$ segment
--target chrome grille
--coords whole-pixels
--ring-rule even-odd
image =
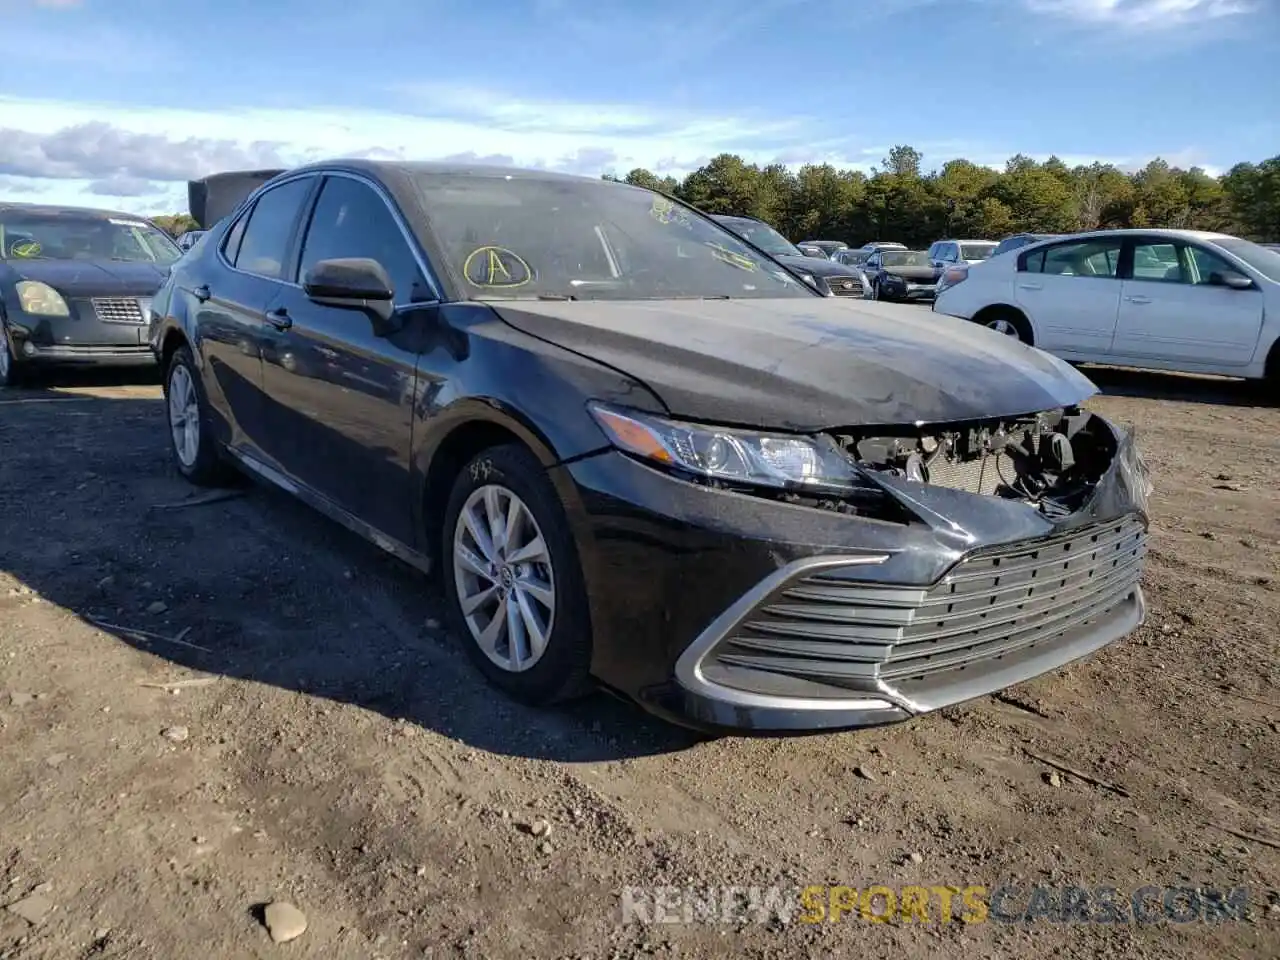
[[[95,298],[91,300],[97,320],[105,323],[140,324],[147,323],[150,300],[135,298]]]
[[[854,275],[845,277],[829,277],[825,280],[835,296],[862,296],[862,285],[860,279]]]
[[[811,695],[835,695],[833,691],[895,692],[905,697],[957,681],[957,672],[1065,642],[1136,598],[1146,543],[1146,525],[1136,516],[1048,538],[978,551],[960,560],[941,580],[931,586],[911,587],[866,583],[867,567],[839,568],[796,581],[767,600],[715,648],[706,667],[708,676],[728,685],[750,688],[751,678],[766,674],[805,681]]]

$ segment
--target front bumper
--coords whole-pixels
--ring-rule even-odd
[[[882,298],[905,302],[926,302],[936,300],[936,285],[930,284],[920,284],[890,285],[886,284],[881,287]]]
[[[70,316],[52,317],[25,313],[10,306],[5,312],[5,327],[15,359],[22,364],[64,364],[130,366],[155,364],[155,358],[148,341],[149,297],[108,297],[103,298],[71,298],[67,300]]]
[[[597,678],[670,720],[709,731],[793,732],[844,729],[893,723],[994,692],[1073,662],[1129,634],[1146,616],[1140,581],[1147,529],[1144,497],[1128,489],[1134,472],[1114,463],[1089,506],[1056,525],[1021,503],[918,486],[907,494],[923,522],[904,524],[865,519],[697,487],[610,452],[561,468],[572,477],[577,507],[571,512],[584,562],[596,644],[593,668]]]

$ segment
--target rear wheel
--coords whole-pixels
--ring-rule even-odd
[[[232,478],[232,471],[222,458],[210,424],[210,407],[189,347],[181,346],[173,353],[165,377],[164,389],[171,455],[178,470],[188,481],[200,486],[221,486]]]
[[[1024,316],[1018,311],[1008,308],[988,311],[979,317],[978,321],[991,330],[1016,339],[1028,344],[1032,343],[1032,337],[1030,329]]]
[[[508,444],[482,451],[465,466],[455,480],[443,523],[441,552],[447,612],[453,633],[460,638],[468,655],[488,680],[518,700],[541,706],[590,692],[591,635],[586,591],[579,560],[563,509],[541,463],[523,446]]]

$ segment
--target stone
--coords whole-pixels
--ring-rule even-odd
[[[285,901],[275,901],[265,907],[263,916],[264,924],[273,942],[278,943],[285,943],[296,939],[306,931],[308,923],[306,916],[297,906]]]

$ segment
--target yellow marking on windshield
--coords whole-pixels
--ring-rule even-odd
[[[650,215],[659,222],[665,224],[675,223],[688,229],[692,226],[685,211],[679,208],[669,199],[656,194],[650,207]]]
[[[713,257],[727,264],[749,272],[754,272],[756,268],[755,262],[751,259],[735,252],[715,242],[707,242],[707,246],[710,250]]]
[[[502,247],[487,245],[473,250],[464,261],[462,271],[467,282],[474,286],[482,288],[511,288],[523,286],[533,279],[534,273],[529,264],[518,253]]]
[[[13,242],[10,248],[10,255],[16,258],[29,258],[38,257],[42,251],[42,246],[38,241],[32,240],[18,240]]]

